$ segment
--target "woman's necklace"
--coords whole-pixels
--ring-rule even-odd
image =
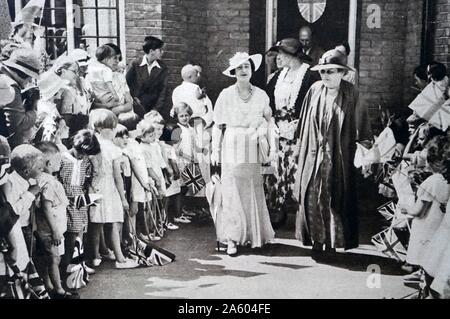
[[[241,93],[239,88],[237,84],[236,87],[238,94],[240,98],[244,103],[248,103],[250,100],[252,96],[253,92],[253,88],[250,84],[249,91],[249,92],[247,96],[242,96],[242,93]]]

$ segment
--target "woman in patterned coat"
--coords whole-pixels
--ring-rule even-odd
[[[276,170],[274,174],[266,176],[265,182],[266,190],[266,199],[272,222],[274,226],[282,224],[285,220],[288,212],[290,208],[296,209],[298,206],[293,195],[294,178],[296,171],[296,163],[293,154],[293,147],[295,146],[294,133],[296,125],[289,125],[289,123],[294,124],[299,117],[304,98],[309,89],[313,83],[320,79],[317,73],[310,71],[310,65],[304,61],[310,62],[310,58],[302,53],[303,51],[300,43],[297,39],[291,38],[282,40],[269,50],[269,52],[278,52],[277,62],[280,68],[271,79],[266,88],[266,92],[270,99],[270,104],[276,124],[279,128],[280,132],[278,160],[276,164]]]

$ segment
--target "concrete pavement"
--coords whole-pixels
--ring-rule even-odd
[[[330,261],[319,263],[311,259],[309,249],[301,246],[299,242],[292,238],[292,215],[287,226],[277,232],[277,241],[263,249],[253,250],[242,248],[238,257],[233,258],[215,251],[215,234],[212,222],[198,222],[188,225],[181,225],[180,230],[171,232],[158,244],[176,254],[176,262],[162,267],[144,268],[129,270],[116,270],[113,263],[103,263],[98,269],[88,286],[80,291],[82,299],[97,298],[103,299],[128,298],[168,299],[172,298],[203,299],[217,298],[221,299],[240,298],[262,299],[341,298],[363,299],[370,298],[401,298],[415,292],[411,289],[403,286],[401,278],[402,273],[398,264],[376,252],[373,246],[365,245],[356,250],[346,253],[340,252]],[[372,276],[371,268],[381,270],[381,275]]]

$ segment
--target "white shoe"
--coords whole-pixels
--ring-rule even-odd
[[[95,258],[97,259],[93,259],[91,263],[93,267],[99,267],[102,261],[102,259],[100,258]]]
[[[192,221],[187,218],[183,216],[182,216],[178,218],[174,218],[174,222],[178,223],[187,224],[192,223],[190,222]]]
[[[125,259],[125,262],[121,263],[116,261],[115,266],[118,269],[131,269],[136,268],[140,265],[135,260],[131,259]]]
[[[178,230],[179,228],[179,226],[172,224],[174,223],[169,223],[167,224],[166,225],[167,229],[170,230]]]
[[[159,236],[153,234],[149,234],[151,235],[148,235],[148,238],[152,241],[160,241],[162,238]]]
[[[96,272],[95,270],[91,268],[86,265],[84,265],[84,267],[86,271],[87,274],[92,275],[96,273]]]
[[[229,241],[228,243],[227,252],[228,255],[232,256],[237,254],[237,247],[235,243],[233,241]]]
[[[103,260],[114,261],[116,261],[116,258],[114,252],[112,250],[108,249],[108,254],[104,255],[101,255]]]
[[[196,213],[185,208],[183,208],[182,211],[182,215],[188,216],[191,217],[195,217],[197,214]]]

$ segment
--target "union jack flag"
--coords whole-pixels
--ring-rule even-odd
[[[326,8],[326,4],[327,4],[326,0],[297,0],[299,9],[301,14],[305,20],[307,20],[309,23],[313,23],[317,21],[323,14]]]
[[[206,185],[206,183],[201,173],[201,172],[200,168],[198,164],[188,164],[182,173],[181,176],[185,186],[188,188],[187,196],[194,196],[200,192]]]
[[[43,13],[43,10],[45,6],[45,0],[30,0],[23,8],[18,14],[15,20],[16,22],[21,21],[25,22],[26,23],[33,23],[35,18],[41,18]]]
[[[162,266],[166,265],[175,261],[176,256],[172,253],[164,249],[150,243],[149,243],[145,251],[145,255],[147,256],[147,262],[152,266]]]
[[[393,219],[396,212],[396,204],[393,202],[391,201],[377,208],[377,210],[385,219],[389,221]]]
[[[389,228],[372,237],[372,243],[376,246],[377,250],[383,253],[390,258],[392,258],[400,262],[404,262],[406,260],[407,250],[401,242],[395,233],[394,229]]]

